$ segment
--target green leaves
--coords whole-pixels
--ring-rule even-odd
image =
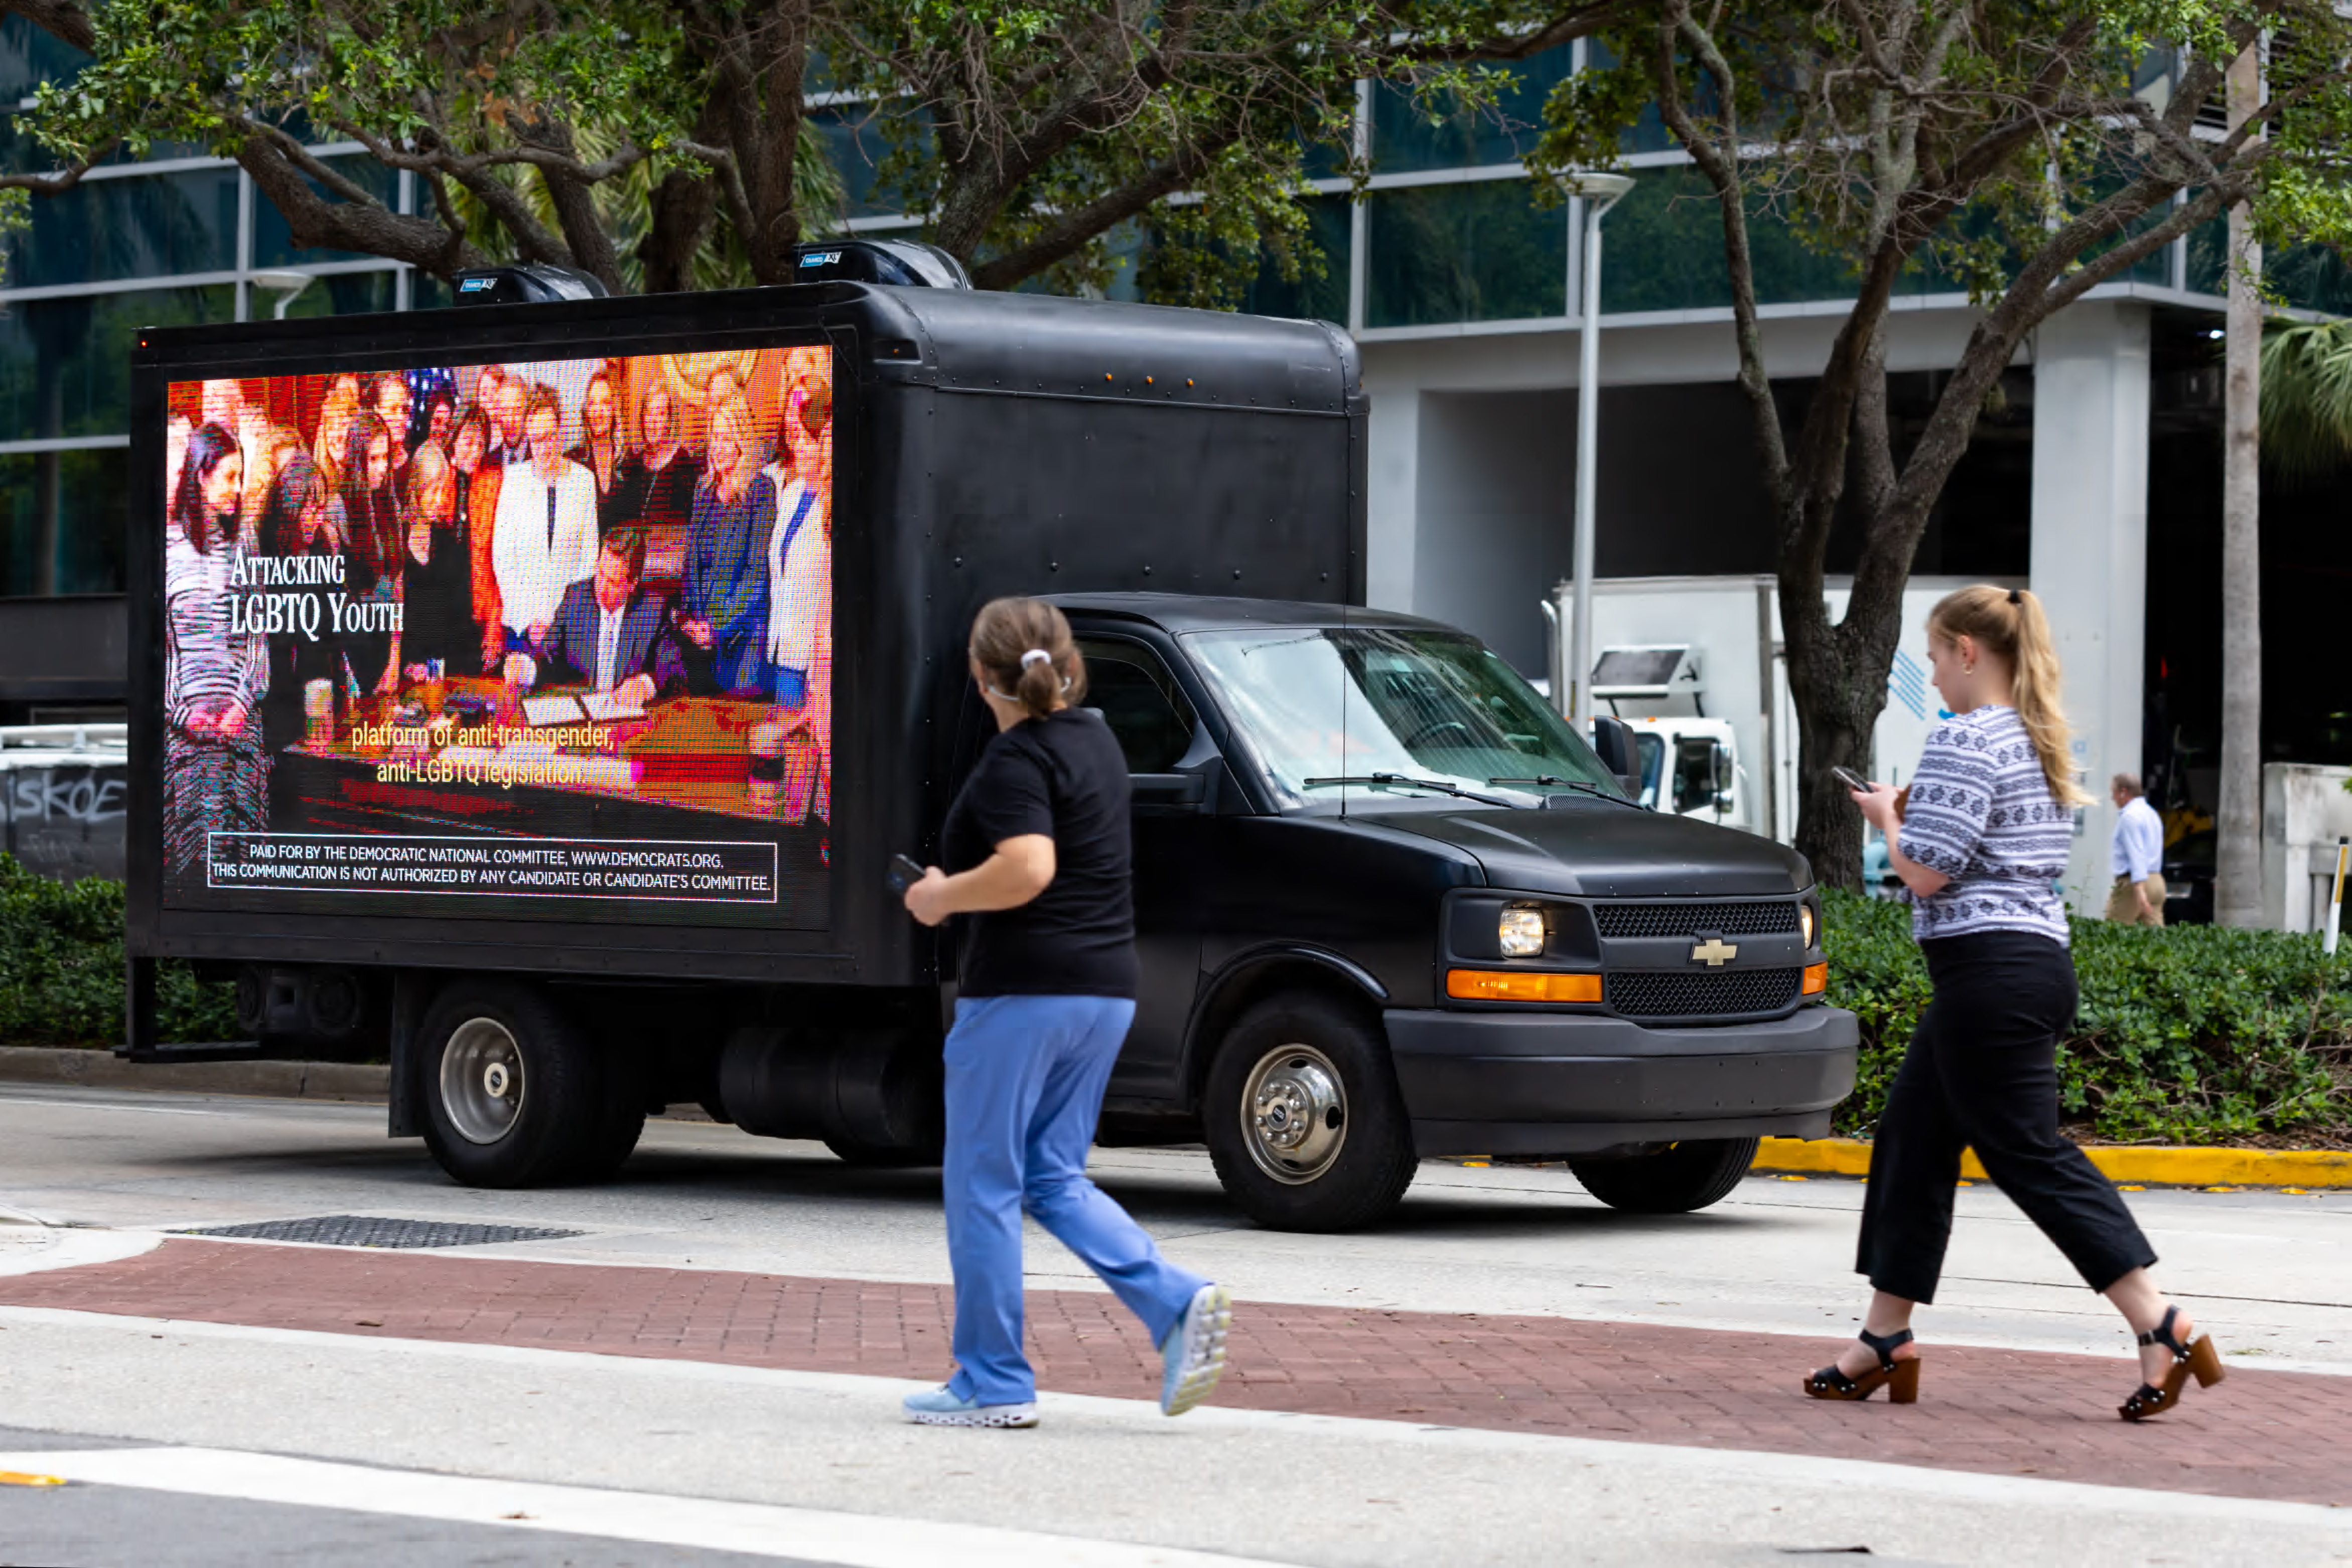
[[[2062,1114],[2104,1141],[2213,1144],[2286,1134],[2309,1143],[2343,1146],[2352,1134],[2352,948],[2326,959],[2315,936],[2194,925],[2156,929],[2075,920],[2071,936],[2081,998],[2077,1020],[2059,1049]],[[1863,1051],[1856,1092],[1836,1113],[1839,1131],[1868,1135],[1929,993],[1925,965],[1909,934],[1908,905],[1828,890],[1824,895],[1832,1004],[1853,1009],[1862,1024]]]
[[[122,883],[93,878],[68,885],[34,875],[10,856],[0,853],[0,1043],[111,1047],[123,1039],[124,976]],[[164,1041],[211,1041],[236,1039],[232,987],[198,981],[184,964],[167,960],[161,967],[158,987],[159,1027]]]
[[[2260,368],[2263,455],[2292,475],[2315,476],[2352,462],[2352,322],[2338,320],[2316,323],[2275,322],[2265,334]]]

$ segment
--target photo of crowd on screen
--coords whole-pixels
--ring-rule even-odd
[[[201,864],[205,831],[267,826],[268,756],[304,737],[307,699],[322,680],[346,713],[428,680],[487,676],[511,690],[590,687],[647,704],[690,695],[772,705],[805,726],[830,776],[832,379],[828,350],[815,347],[173,383],[168,413],[165,553],[166,851],[174,864]],[[289,592],[318,599],[319,631],[258,632],[254,600]]]

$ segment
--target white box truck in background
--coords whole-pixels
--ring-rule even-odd
[[[1643,800],[1656,810],[1703,818],[1790,841],[1796,830],[1797,722],[1789,692],[1776,580],[1768,575],[1598,579],[1592,586],[1595,702],[1633,726],[1642,752]],[[1899,785],[1907,782],[1928,732],[1943,713],[1928,678],[1925,620],[1937,599],[1976,579],[1914,576],[1905,592],[1901,635],[1889,676],[1888,700],[1874,731],[1868,774]],[[1563,580],[1541,604],[1550,630],[1549,691],[1557,704],[1567,688],[1564,667],[1572,605],[1572,584]],[[1832,578],[1825,594],[1832,618],[1843,615],[1851,580]]]

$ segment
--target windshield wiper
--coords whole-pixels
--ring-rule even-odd
[[[1570,788],[1612,802],[1630,806],[1637,810],[1645,810],[1638,801],[1589,781],[1545,774],[1524,778],[1493,778],[1486,782],[1495,785],[1518,785],[1525,784]]]
[[[1369,775],[1310,778],[1301,781],[1304,788],[1332,786],[1381,786],[1422,789],[1507,809],[1512,809],[1509,801],[1465,789],[1447,782],[1391,773],[1373,773]]]

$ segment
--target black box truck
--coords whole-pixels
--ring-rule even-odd
[[[1507,664],[1459,631],[1364,607],[1366,403],[1350,340],[1328,324],[969,290],[948,267],[855,271],[834,248],[793,287],[150,331],[134,363],[129,1057],[153,1060],[153,962],[169,956],[233,977],[254,1051],[389,1055],[392,1135],[419,1135],[454,1179],[490,1186],[604,1177],[627,1158],[649,1111],[695,1102],[752,1134],[822,1139],[845,1160],[910,1164],[937,1157],[941,1029],[954,995],[954,933],[918,927],[885,884],[894,853],[929,859],[950,796],[991,731],[964,671],[971,615],[999,593],[1055,595],[1080,635],[1092,690],[1133,767],[1142,999],[1105,1109],[1106,1143],[1206,1143],[1227,1190],[1262,1223],[1319,1229],[1365,1224],[1392,1210],[1423,1155],[1564,1158],[1606,1202],[1656,1212],[1703,1207],[1730,1190],[1763,1134],[1820,1135],[1854,1074],[1854,1020],[1824,1002],[1818,904],[1803,860],[1769,841],[1641,810],[1598,756]]]

